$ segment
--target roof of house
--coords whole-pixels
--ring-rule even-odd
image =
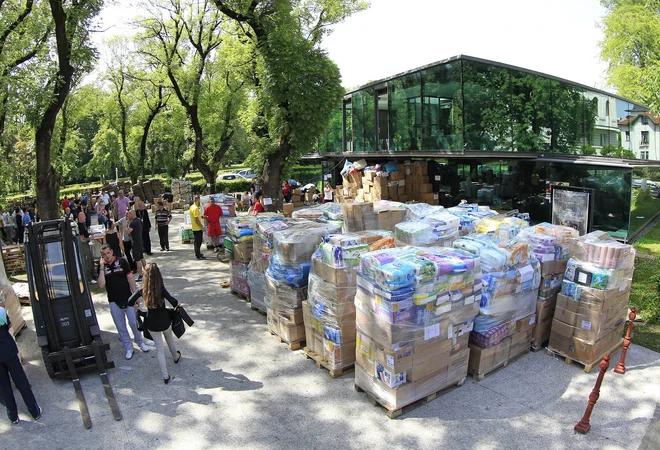
[[[622,126],[631,124],[633,122],[639,117],[642,116],[646,116],[650,118],[653,122],[654,124],[659,125],[660,125],[660,116],[657,115],[649,112],[641,112],[635,116],[631,116],[625,119],[618,122],[618,125]]]

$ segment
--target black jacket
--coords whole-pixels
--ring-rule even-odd
[[[149,308],[146,317],[145,324],[148,330],[153,331],[163,331],[170,327],[172,320],[170,313],[163,302],[162,306],[155,308]],[[163,298],[168,300],[169,303],[175,308],[178,304],[177,299],[170,295],[166,288],[162,285],[161,290]],[[132,307],[141,296],[144,289],[140,288],[131,295],[128,302],[129,307]]]
[[[138,209],[136,212],[137,217],[142,221],[143,225],[143,229],[142,234],[148,234],[148,230],[153,227],[152,226],[147,209],[142,210]]]

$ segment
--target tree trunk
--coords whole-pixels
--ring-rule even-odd
[[[216,194],[216,179],[215,172],[203,159],[203,130],[198,118],[197,109],[196,105],[188,109],[188,112],[192,127],[195,134],[195,152],[192,160],[193,164],[202,174],[206,182],[209,186],[209,194]]]
[[[59,147],[59,152],[60,156],[63,156],[67,137],[68,121],[68,116],[67,111],[68,101],[64,103],[61,111],[62,113],[62,129],[60,134]]]
[[[281,181],[286,157],[282,155],[288,155],[290,151],[290,145],[284,136],[281,138],[278,151],[274,154],[268,157],[267,163],[268,167],[268,179],[263,181],[262,191],[263,199],[268,198],[272,200],[272,205],[264,205],[265,211],[270,212],[282,211],[283,199],[283,195],[281,187]]]
[[[141,178],[145,180],[146,153],[147,144],[150,127],[154,119],[158,113],[160,109],[156,109],[151,111],[143,128],[143,132],[140,147],[140,162],[139,160],[140,168]]]

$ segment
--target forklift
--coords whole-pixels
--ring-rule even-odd
[[[85,428],[90,429],[92,424],[78,374],[79,371],[98,370],[114,419],[121,420],[122,416],[107,375],[107,369],[114,368],[114,363],[108,360],[106,353],[110,348],[108,343],[103,343],[84,268],[78,229],[71,221],[63,219],[28,224],[25,233],[25,252],[30,294],[38,345],[41,349],[46,371],[51,378],[70,378],[73,383]]]

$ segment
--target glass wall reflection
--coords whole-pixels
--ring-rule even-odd
[[[455,62],[426,69],[421,72],[423,99],[422,109],[423,113],[422,122],[422,150],[451,150],[462,149],[463,145],[462,139],[463,125],[461,78],[460,62]]]

